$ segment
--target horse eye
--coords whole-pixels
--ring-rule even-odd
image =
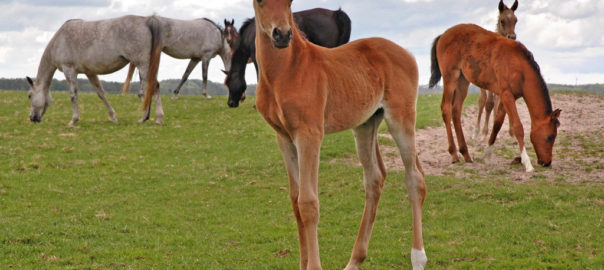
[[[504,20],[500,20],[502,21],[500,22],[502,26],[505,25],[505,21]]]
[[[262,2],[262,0],[256,0],[258,4],[261,4]]]
[[[553,135],[549,135],[547,138],[547,142],[553,142],[555,138],[555,136]]]
[[[30,93],[28,93],[28,99],[32,100],[31,99],[32,94]]]

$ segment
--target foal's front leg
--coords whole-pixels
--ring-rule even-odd
[[[300,269],[305,270],[307,266],[308,262],[306,238],[304,231],[304,225],[302,221],[298,205],[299,189],[300,189],[298,156],[296,148],[290,138],[282,135],[278,135],[278,143],[282,153],[289,179],[289,195],[297,225],[300,250]]]
[[[517,140],[519,148],[521,152],[521,161],[525,168],[526,172],[531,172],[535,170],[532,165],[529,157],[526,151],[524,144],[524,133],[521,121],[520,120],[515,103],[515,99],[510,92],[503,92],[500,96],[502,102],[508,115],[509,115],[509,120],[512,127]]]
[[[320,149],[323,135],[322,130],[310,127],[306,127],[304,132],[300,132],[294,135],[295,139],[294,142],[298,154],[299,164],[299,169],[300,189],[297,203],[303,227],[303,232],[306,243],[307,256],[308,256],[307,270],[313,270],[322,269],[320,260],[319,251],[318,235],[317,230],[320,213],[318,194],[318,176]]]

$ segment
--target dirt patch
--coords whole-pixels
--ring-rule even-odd
[[[418,130],[416,134],[417,146],[426,175],[448,176],[486,180],[496,178],[502,178],[522,182],[534,179],[544,179],[550,181],[560,181],[576,183],[593,182],[604,183],[604,96],[592,95],[552,94],[552,101],[554,109],[559,107],[562,111],[560,119],[561,124],[554,148],[554,159],[551,168],[544,168],[536,164],[536,157],[529,138],[530,130],[530,120],[527,108],[523,100],[519,99],[516,104],[525,130],[525,144],[535,170],[533,173],[525,173],[522,164],[510,165],[513,159],[520,154],[516,141],[509,136],[507,118],[494,146],[494,153],[489,161],[483,159],[486,142],[471,140],[477,116],[477,105],[465,106],[462,119],[464,134],[468,142],[469,150],[474,162],[452,164],[450,155],[447,150],[448,146],[444,125]],[[390,170],[403,170],[404,166],[394,147],[380,145],[386,167]],[[356,158],[337,161],[360,165]],[[389,134],[380,134],[380,136],[389,136]]]

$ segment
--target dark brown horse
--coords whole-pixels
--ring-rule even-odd
[[[444,91],[441,105],[442,115],[446,127],[450,154],[454,163],[459,161],[451,127],[452,120],[459,145],[459,152],[463,155],[466,162],[472,162],[468,150],[461,126],[461,116],[463,101],[467,95],[469,83],[491,90],[501,98],[501,104],[498,108],[487,152],[489,154],[507,112],[521,152],[521,160],[527,172],[534,171],[524,145],[524,131],[517,112],[515,101],[518,97],[523,97],[528,107],[531,119],[531,129],[530,138],[536,152],[539,165],[548,166],[552,163],[552,152],[559,122],[560,109],[553,111],[548,89],[539,68],[532,55],[525,46],[520,43],[472,24],[461,24],[451,28],[434,40],[431,57],[432,59],[430,87],[436,86],[442,75]]]
[[[486,89],[481,89],[481,90],[478,102],[478,114],[473,139],[478,140],[481,132],[482,133],[482,137],[481,140],[486,140],[488,133],[488,127],[491,113],[496,104],[499,105],[499,97],[494,95],[493,92]],[[497,33],[505,37],[516,40],[515,27],[517,22],[517,18],[514,13],[518,7],[518,0],[515,1],[511,8],[509,8],[500,0],[498,7],[499,12],[497,24]],[[481,118],[484,109],[485,115],[485,123],[481,131]],[[509,121],[510,126],[509,133],[513,137],[513,130]]]
[[[231,49],[231,54],[233,53],[232,49],[233,49],[237,40],[239,36],[239,34],[236,29],[234,25],[234,18],[230,21],[229,21],[225,19],[224,22],[225,26],[223,31],[225,38]]]
[[[297,12],[293,14],[295,23],[304,34],[307,40],[320,46],[331,48],[347,43],[349,41],[351,30],[351,21],[347,14],[341,10],[330,10],[318,8]],[[231,62],[231,68],[224,83],[229,89],[229,106],[233,107],[237,107],[244,96],[245,88],[246,90],[245,70],[250,59],[253,63],[258,73],[258,67],[256,61],[256,46],[255,41],[256,33],[255,20],[252,18],[244,22],[239,30],[239,37],[233,48],[233,56]]]

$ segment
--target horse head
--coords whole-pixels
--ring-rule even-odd
[[[257,27],[260,29],[261,33],[256,34],[262,34],[271,40],[273,46],[280,49],[287,48],[293,36],[293,22],[291,10],[291,4],[293,0],[254,0],[254,7],[256,18]]]
[[[537,155],[538,163],[539,164],[545,167],[550,166],[552,162],[552,155],[553,147],[557,134],[557,130],[560,125],[559,118],[561,111],[560,109],[556,109],[556,110],[543,120],[539,121],[532,126],[530,135],[531,141],[535,149]]]
[[[244,76],[239,75],[238,72],[234,72],[230,71],[232,72],[227,72],[227,76],[225,80],[225,85],[227,86],[229,93],[228,101],[227,103],[229,107],[234,108],[238,107],[240,102],[243,102],[245,99],[245,94],[244,92],[246,88],[246,82]]]
[[[224,22],[225,26],[224,31],[225,38],[227,41],[232,51],[239,36],[239,34],[236,29],[234,25],[234,18],[230,21],[229,21],[225,19]]]
[[[28,98],[30,99],[31,105],[30,120],[35,123],[41,122],[42,118],[51,102],[51,97],[48,89],[41,89],[44,87],[41,87],[29,77],[26,77],[26,80],[30,87],[30,89],[28,92]]]
[[[514,13],[518,6],[518,1],[516,0],[510,9],[503,2],[503,0],[500,0],[499,5],[499,14],[497,26],[497,32],[501,35],[507,38],[514,40],[516,39],[515,28],[516,22],[517,24],[517,19]]]

